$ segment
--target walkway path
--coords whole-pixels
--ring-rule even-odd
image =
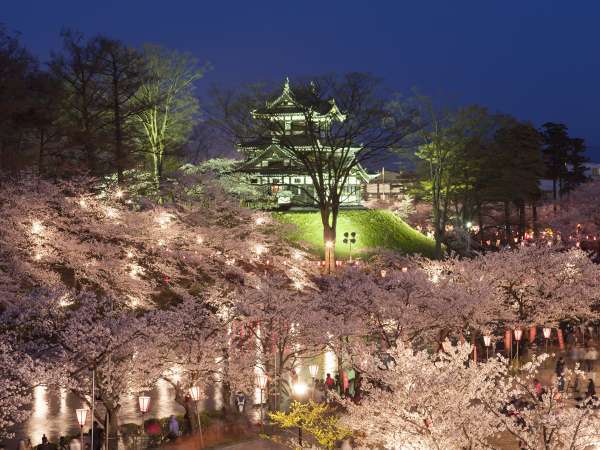
[[[255,440],[247,441],[218,448],[221,450],[278,450],[286,448],[272,442],[259,439]]]

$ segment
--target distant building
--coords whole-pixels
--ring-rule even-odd
[[[584,163],[583,165],[585,168],[585,175],[591,179],[594,180],[600,180],[600,163],[593,163],[589,162],[591,163]]]
[[[365,193],[365,200],[396,200],[402,197],[402,196],[406,191],[407,186],[413,181],[414,175],[406,173],[387,171],[383,167],[382,170],[370,180],[366,186]]]
[[[582,163],[585,169],[584,174],[592,181],[600,181],[600,163]],[[553,199],[553,180],[549,179],[540,179],[539,184],[543,199]],[[569,165],[568,170],[571,170]]]
[[[338,108],[334,99],[316,104],[308,105],[299,103],[290,87],[289,80],[285,79],[282,94],[275,99],[266,103],[265,107],[250,112],[254,119],[267,121],[273,123],[271,134],[255,141],[239,143],[236,148],[245,156],[239,170],[247,175],[249,183],[266,187],[268,193],[277,196],[277,204],[281,207],[312,206],[315,192],[312,181],[304,167],[285,146],[279,145],[282,132],[292,142],[295,150],[305,148],[308,152],[314,148],[306,131],[306,119],[305,112],[309,107],[313,110],[311,120],[325,124],[334,120],[343,121],[347,118]],[[345,184],[341,199],[341,207],[360,206],[364,195],[364,187],[371,176],[358,164],[352,171]]]

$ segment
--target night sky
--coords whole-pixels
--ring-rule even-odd
[[[215,68],[203,81],[233,85],[238,83],[331,72],[367,71],[383,77],[390,89],[407,93],[413,86],[449,106],[475,103],[531,121],[536,125],[549,121],[564,122],[570,127],[571,135],[586,138],[592,159],[600,162],[600,25],[600,2],[534,1],[333,1],[214,1],[191,0],[49,1],[3,0],[0,19],[10,30],[21,32],[23,41],[42,61],[47,60],[50,50],[60,48],[59,31],[64,26],[76,28],[88,35],[101,33],[135,45],[150,42],[192,52],[202,61],[210,61]]]

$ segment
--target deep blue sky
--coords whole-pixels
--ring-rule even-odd
[[[586,138],[593,159],[600,162],[600,3],[592,0],[579,2],[541,0],[497,1],[335,0],[263,1],[188,0],[50,1],[3,0],[0,19],[9,29],[21,32],[24,43],[43,60],[60,45],[58,34],[62,26],[77,28],[88,35],[102,33],[136,45],[151,42],[191,52],[203,61],[210,61],[215,67],[204,81],[229,84],[327,72],[368,71],[383,77],[391,89],[405,92],[416,86],[421,92],[455,105],[476,103],[540,124],[546,121],[565,122],[573,135]]]

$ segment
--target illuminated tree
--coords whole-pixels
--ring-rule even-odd
[[[170,308],[155,311],[149,315],[149,322],[154,329],[159,331],[153,338],[153,343],[156,347],[157,357],[154,362],[160,369],[160,378],[168,382],[174,389],[176,402],[184,407],[189,417],[194,417],[197,413],[189,399],[189,389],[194,386],[198,387],[204,391],[210,385],[218,382],[224,385],[223,374],[224,356],[223,349],[227,344],[227,324],[221,323],[212,312],[210,306],[199,299],[187,298],[181,303]],[[191,420],[193,429],[197,427],[198,419]]]
[[[549,225],[561,234],[563,241],[568,244],[570,240],[574,244],[579,241],[588,240],[590,235],[596,235],[600,230],[600,208],[596,200],[600,192],[600,182],[593,181],[582,185],[570,192],[569,196],[553,206],[558,206],[558,210],[555,211],[547,205],[543,208],[540,216],[540,220]]]
[[[285,399],[291,396],[292,388],[288,379],[293,370],[302,368],[304,362],[322,353],[326,343],[325,321],[312,304],[311,288],[302,286],[305,282],[302,274],[294,270],[291,277],[273,274],[255,285],[244,288],[231,298],[231,307],[230,311],[232,332],[229,354],[229,379],[240,388],[248,391],[256,373],[264,373],[269,377],[275,408],[279,408]]]
[[[594,312],[600,293],[600,289],[595,281],[600,275],[599,267],[592,262],[585,252],[575,249],[567,250],[543,245],[528,247],[492,253],[469,260],[450,260],[438,266],[440,277],[446,276],[456,279],[455,283],[470,287],[463,280],[468,279],[475,280],[479,279],[493,290],[494,303],[499,311],[484,311],[489,321],[501,319],[518,326],[533,326],[545,324],[557,324],[562,320],[583,321],[592,319],[598,315]]]
[[[302,433],[309,436],[317,442],[320,448],[329,450],[336,448],[337,443],[343,439],[350,436],[350,432],[339,425],[339,420],[332,409],[325,404],[321,404],[310,401],[307,403],[293,402],[288,412],[283,412],[277,411],[268,415],[274,423],[283,429],[300,429]],[[274,436],[271,439],[284,445],[289,448],[297,449],[299,444],[294,437],[289,438]],[[309,445],[312,447],[312,443],[305,443]]]
[[[162,180],[166,156],[174,154],[184,143],[192,131],[195,117],[198,111],[198,101],[194,93],[195,87],[194,83],[203,76],[208,66],[198,67],[197,60],[187,54],[183,54],[156,46],[146,45],[143,51],[144,60],[148,70],[148,78],[142,85],[137,95],[137,101],[140,106],[140,111],[136,115],[140,127],[145,137],[144,149],[150,156],[152,163],[152,170],[158,188]]]
[[[538,372],[546,356],[535,357],[517,373],[512,373],[505,360],[494,358],[479,364],[468,360],[472,350],[469,345],[445,346],[445,352],[429,353],[425,351],[417,352],[400,344],[386,354],[386,359],[368,354],[356,358],[357,366],[365,378],[364,397],[356,404],[346,401],[347,415],[342,416],[341,424],[354,430],[356,439],[366,448],[384,448],[489,449],[497,448],[495,441],[501,436],[512,438],[515,443],[520,442],[523,448],[551,450],[568,448],[582,450],[597,442],[600,424],[593,400],[576,408],[567,394],[559,391],[556,383],[545,387],[546,391],[540,396],[535,390],[533,381],[540,376]],[[565,377],[570,378],[574,374],[569,370]]]
[[[387,363],[383,363],[379,356],[361,355],[356,363],[365,380],[364,395],[358,404],[347,402],[348,416],[342,416],[341,424],[354,430],[357,441],[366,448],[414,448],[457,449],[461,448],[480,449],[489,448],[485,441],[499,431],[499,419],[483,405],[480,399],[497,394],[499,403],[508,398],[507,393],[494,391],[495,382],[504,372],[504,364],[500,361],[490,361],[487,365],[468,362],[471,349],[468,345],[449,348],[448,353],[429,353],[425,351],[417,352],[400,344],[397,348],[389,351]]]
[[[28,407],[31,401],[33,388],[41,379],[35,379],[40,372],[31,357],[20,351],[10,343],[7,335],[3,334],[0,343],[0,438],[11,438],[13,434],[10,430],[13,426],[26,420],[30,414]]]

